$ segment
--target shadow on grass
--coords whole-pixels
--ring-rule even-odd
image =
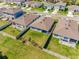
[[[8,59],[8,57],[7,56],[2,54],[2,52],[0,52],[0,59]]]

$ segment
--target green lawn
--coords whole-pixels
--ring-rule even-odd
[[[51,14],[53,12],[53,8],[52,10],[49,10],[49,14]]]
[[[54,56],[52,56],[48,54],[33,46],[29,43],[29,45],[25,45],[20,41],[11,39],[11,38],[4,36],[3,37],[0,33],[0,51],[5,55],[9,58],[7,59],[60,59]]]
[[[62,15],[67,15],[69,13],[67,11],[63,11],[59,10],[58,13]]]
[[[51,50],[60,54],[71,58],[74,59],[79,56],[79,48],[76,48],[76,49],[68,47],[64,45],[59,44],[59,43],[58,39],[54,38],[53,38],[50,43],[48,47],[49,50]]]
[[[11,26],[8,27],[3,30],[3,31],[11,35],[16,36],[20,33],[20,30],[17,29]]]
[[[39,11],[40,12],[44,12],[46,10],[43,8],[32,8],[32,10]]]
[[[10,23],[4,20],[0,20],[0,26],[4,25]]]
[[[74,15],[79,15],[79,12],[74,12]]]
[[[37,43],[38,44],[40,45],[38,46],[43,46],[46,41],[48,37],[48,35],[44,33],[32,30],[31,28],[23,37],[25,37],[27,40],[30,36],[31,38],[31,40]]]

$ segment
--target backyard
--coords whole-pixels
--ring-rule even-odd
[[[69,13],[66,11],[59,10],[58,13],[61,15],[67,15]]]
[[[0,51],[5,55],[9,58],[7,59],[53,59],[51,58],[55,59],[59,59],[57,57],[53,56],[52,56],[48,54],[33,46],[29,43],[29,45],[25,45],[19,40],[14,40],[8,37],[4,36],[3,37],[0,33]],[[40,58],[40,56],[41,56],[41,57]]]
[[[31,28],[23,37],[26,39],[27,39],[31,38],[31,42],[32,41],[36,42],[39,46],[43,46],[46,41],[48,37],[48,35],[44,33],[32,30]]]
[[[72,59],[77,59],[77,58],[79,55],[79,46],[77,44],[77,48],[73,49],[75,48],[71,48],[67,46],[59,44],[59,40],[56,38],[52,38],[48,47],[48,50],[51,50],[60,54],[71,58]]]
[[[20,32],[21,31],[13,27],[12,26],[12,25],[8,27],[3,30],[5,32],[13,36],[17,36]]]
[[[42,12],[46,11],[45,10],[44,8],[32,8],[32,10]]]
[[[9,23],[9,22],[2,20],[0,20],[0,26],[4,25]]]

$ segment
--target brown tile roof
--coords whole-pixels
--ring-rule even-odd
[[[79,31],[78,27],[79,29],[79,24],[75,21],[74,20],[70,20],[60,19],[54,31],[55,34],[58,34],[62,36],[67,37],[74,39],[79,40]]]
[[[44,17],[42,18],[41,18],[37,20],[33,23],[32,24],[31,26],[36,28],[49,31],[54,22],[54,20],[50,17]]]
[[[37,18],[39,17],[39,15],[31,14],[26,14],[28,15],[24,15],[13,21],[14,22],[21,25],[26,26],[32,22]]]

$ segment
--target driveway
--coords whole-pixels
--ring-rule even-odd
[[[29,11],[33,8],[30,7],[26,10]]]
[[[73,17],[74,15],[73,16],[73,11],[68,11],[67,17],[68,16],[69,17]]]
[[[57,14],[57,13],[59,10],[60,9],[56,9],[51,13],[53,14]]]

